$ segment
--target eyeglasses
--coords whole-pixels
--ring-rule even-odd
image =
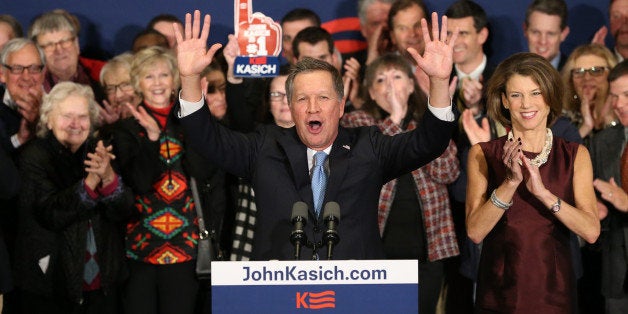
[[[28,66],[16,65],[11,66],[6,64],[2,64],[2,66],[8,69],[11,74],[18,75],[22,74],[25,70],[27,70],[29,74],[37,74],[42,72],[44,67],[44,65],[37,65],[33,64]]]
[[[207,93],[209,94],[213,94],[219,92],[220,92],[224,93],[226,90],[226,83],[222,83],[224,84],[217,85],[213,85],[211,84],[207,86]]]
[[[114,85],[107,85],[107,83],[104,87],[105,93],[109,95],[114,94],[115,94],[117,89],[119,88],[121,92],[128,92],[133,90],[133,85],[129,82],[122,82],[122,83]]]
[[[285,93],[279,92],[270,92],[270,100],[273,101],[282,101],[286,95]]]
[[[59,41],[45,44],[41,45],[40,46],[41,49],[47,52],[53,52],[55,48],[58,44],[62,49],[66,49],[70,47],[76,37],[72,35],[72,37],[67,38]]]
[[[578,78],[584,77],[587,72],[592,76],[594,77],[598,77],[604,74],[605,72],[608,68],[604,66],[593,66],[593,67],[586,69],[588,68],[579,68],[573,69],[572,68],[571,73],[573,77]]]

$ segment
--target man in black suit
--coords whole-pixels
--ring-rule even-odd
[[[408,49],[418,64],[430,77],[430,107],[418,129],[392,137],[384,136],[375,127],[350,129],[339,128],[339,121],[344,112],[343,88],[342,79],[338,71],[328,63],[309,58],[299,62],[288,78],[286,85],[287,97],[296,127],[282,130],[276,127],[268,127],[247,135],[228,130],[212,120],[202,98],[199,72],[209,63],[220,44],[215,44],[207,51],[206,40],[209,34],[209,15],[205,16],[202,31],[200,11],[195,11],[193,24],[190,13],[186,15],[185,38],[177,28],[177,53],[182,85],[179,115],[186,130],[188,142],[204,155],[228,171],[251,180],[255,190],[259,210],[252,257],[257,260],[292,259],[294,250],[288,238],[293,228],[290,219],[292,205],[299,200],[304,202],[309,206],[308,222],[304,230],[310,242],[319,242],[326,228],[323,217],[315,212],[310,173],[313,164],[312,155],[322,151],[328,154],[323,170],[328,178],[323,203],[334,201],[340,205],[341,219],[337,229],[340,239],[334,250],[334,259],[376,259],[384,257],[377,221],[377,204],[382,185],[391,179],[427,163],[440,155],[445,150],[455,126],[448,87],[452,61],[452,45],[446,43],[446,23],[439,34],[436,12],[432,17],[434,41],[430,40],[426,21],[421,21],[426,40],[425,54],[422,58],[415,49]],[[325,247],[318,252],[308,247],[301,251],[306,258],[324,256]],[[393,100],[397,98],[396,93],[390,93]]]
[[[600,218],[606,216],[602,221],[602,293],[605,298],[606,313],[627,313],[628,309],[628,169],[628,148],[626,148],[628,141],[628,61],[624,60],[615,66],[609,74],[608,79],[610,83],[609,93],[614,111],[621,123],[615,126],[603,129],[592,138],[588,148],[591,154],[595,179],[593,183],[598,193],[598,209],[600,213]]]

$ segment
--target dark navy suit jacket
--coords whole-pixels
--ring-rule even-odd
[[[292,259],[294,249],[288,238],[293,228],[290,220],[292,207],[295,202],[302,201],[308,204],[310,214],[305,230],[309,241],[320,241],[325,228],[322,218],[315,218],[306,147],[299,138],[295,128],[283,129],[274,125],[261,126],[256,132],[245,135],[225,128],[211,118],[206,105],[199,110],[181,119],[190,145],[213,162],[235,175],[250,179],[255,190],[258,212],[252,256],[255,260]],[[376,127],[348,129],[340,127],[328,159],[330,172],[324,202],[336,201],[340,206],[341,216],[337,231],[341,240],[334,248],[334,259],[382,259],[384,255],[377,222],[379,194],[383,184],[392,179],[422,166],[442,154],[451,138],[455,123],[441,121],[428,111],[419,127],[413,131],[392,137],[383,135]],[[310,259],[313,254],[312,249],[304,248],[301,255],[302,259]],[[318,251],[321,258],[325,258],[326,247]]]

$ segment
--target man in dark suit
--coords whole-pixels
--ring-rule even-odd
[[[589,145],[593,166],[595,179],[593,183],[598,193],[598,210],[600,210],[600,218],[607,216],[602,221],[603,231],[601,235],[602,251],[602,293],[605,298],[606,313],[627,313],[628,309],[628,169],[628,147],[626,149],[628,124],[628,61],[622,61],[609,72],[608,79],[610,83],[609,96],[612,100],[612,106],[621,124],[601,130],[592,138]]]
[[[376,259],[384,257],[377,221],[377,204],[382,185],[391,179],[427,163],[440,155],[445,150],[455,126],[448,87],[452,61],[452,44],[446,44],[446,24],[439,34],[436,12],[432,17],[434,41],[430,39],[426,21],[421,21],[426,40],[425,54],[422,58],[415,49],[408,49],[418,64],[430,77],[430,107],[418,129],[392,137],[385,136],[375,128],[346,129],[339,127],[339,121],[344,112],[343,88],[342,79],[338,71],[328,63],[309,58],[300,61],[288,78],[286,85],[287,97],[296,127],[282,130],[275,127],[262,128],[258,132],[246,135],[228,130],[212,120],[202,98],[199,72],[210,62],[219,44],[206,49],[206,40],[209,33],[209,15],[205,16],[202,32],[200,12],[195,11],[193,24],[189,13],[186,17],[185,37],[177,30],[177,53],[182,85],[180,116],[187,133],[189,143],[214,162],[236,175],[250,179],[256,192],[258,211],[253,251],[253,260],[292,259],[294,250],[288,238],[293,228],[290,219],[292,205],[299,200],[305,202],[309,208],[308,221],[305,231],[310,242],[320,242],[326,227],[322,215],[316,213],[310,175],[313,164],[312,157],[321,152],[329,154],[323,167],[328,178],[323,203],[334,201],[340,205],[341,219],[337,229],[340,239],[334,250],[334,259]],[[317,252],[311,248],[301,250],[305,258],[325,256],[326,247]],[[395,92],[390,97],[397,98]]]

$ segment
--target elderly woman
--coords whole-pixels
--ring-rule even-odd
[[[600,230],[592,181],[592,166],[588,151],[584,146],[554,136],[548,126],[561,111],[564,88],[560,76],[547,60],[533,53],[518,53],[504,60],[497,68],[487,85],[487,106],[490,117],[511,128],[507,136],[474,145],[469,152],[466,220],[468,236],[476,243],[483,242],[478,279],[476,312],[539,313],[573,313],[577,311],[576,282],[570,248],[570,230],[591,244],[597,240]]]
[[[137,109],[127,104],[134,117],[122,120],[109,130],[121,168],[122,177],[128,182],[136,196],[135,211],[127,226],[126,246],[130,274],[125,293],[125,309],[127,313],[194,313],[199,285],[195,272],[199,234],[196,206],[190,187],[190,178],[194,177],[199,184],[200,198],[203,204],[205,225],[209,228],[219,230],[225,205],[224,173],[186,147],[183,131],[175,117],[173,96],[179,87],[179,75],[175,59],[170,51],[160,47],[150,47],[136,53],[131,66],[131,82],[137,94],[143,98]]]
[[[16,285],[22,289],[23,313],[118,313],[116,289],[123,279],[124,259],[122,223],[127,219],[133,202],[132,195],[112,166],[112,147],[91,137],[98,114],[98,107],[90,87],[65,81],[56,85],[44,99],[37,134],[39,138],[25,148],[20,157],[19,163],[23,187],[20,197],[19,230],[16,248]]]
[[[44,85],[47,92],[59,82],[70,81],[91,86],[94,93],[96,101],[100,103],[105,98],[103,93],[99,86],[98,81],[101,69],[105,63],[101,61],[80,57],[80,48],[78,34],[78,19],[74,16],[63,10],[55,10],[42,14],[36,18],[31,25],[28,33],[28,37],[35,41],[40,48],[44,51],[47,70]]]
[[[607,78],[610,71],[617,63],[615,56],[608,48],[598,44],[587,44],[578,47],[572,52],[561,72],[562,77],[567,89],[567,96],[565,100],[564,111],[578,127],[581,138],[586,138],[593,132],[612,126],[618,125],[617,119],[611,107],[608,95],[609,84]]]
[[[100,116],[102,121],[107,124],[113,123],[122,118],[127,118],[132,116],[126,105],[128,103],[135,107],[139,104],[140,100],[131,83],[130,71],[133,58],[132,54],[127,52],[119,55],[111,59],[102,69],[100,75],[100,83],[106,95],[106,100],[103,101],[103,107],[100,111]]]
[[[459,254],[453,223],[447,185],[456,180],[460,171],[455,144],[451,140],[448,147],[441,156],[424,166],[387,183],[381,191],[379,205],[379,225],[387,258],[396,259],[418,259],[421,282],[419,296],[420,313],[434,313],[444,276],[442,260]],[[365,77],[366,101],[362,109],[346,113],[341,120],[341,125],[347,127],[369,126],[376,125],[384,134],[393,135],[414,129],[421,121],[421,117],[427,109],[427,98],[418,86],[411,67],[403,57],[395,54],[386,54],[374,60],[366,70]]]

